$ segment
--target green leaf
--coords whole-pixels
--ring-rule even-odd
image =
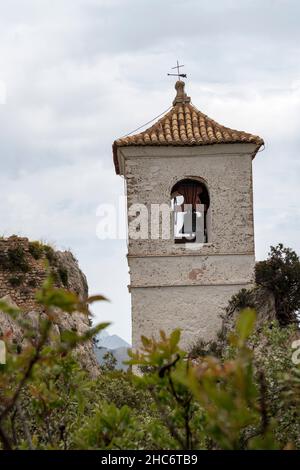
[[[151,340],[148,338],[142,335],[141,337],[141,341],[144,347],[144,348],[148,348],[151,344]]]
[[[242,310],[237,320],[237,323],[236,328],[239,339],[244,342],[250,335],[252,333],[256,319],[256,311],[253,309],[248,308],[243,310]]]
[[[176,329],[171,333],[170,338],[170,344],[172,349],[176,347],[178,344],[180,340],[181,333],[180,329]]]
[[[67,291],[63,289],[53,289],[49,289],[41,291],[36,294],[36,298],[38,302],[45,306],[50,307],[57,307],[66,312],[70,313],[76,310],[78,310],[80,305],[78,297],[73,292]]]
[[[89,304],[100,301],[109,301],[105,296],[101,295],[93,295],[95,296],[91,296],[87,299],[87,303]]]
[[[65,342],[71,345],[75,345],[78,341],[78,335],[74,332],[70,330],[65,330],[61,332],[61,341],[64,342]]]
[[[17,318],[16,317],[20,312],[20,310],[18,308],[10,306],[9,304],[2,300],[0,300],[0,311],[1,311],[7,314],[13,318]]]

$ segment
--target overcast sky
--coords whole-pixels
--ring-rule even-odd
[[[186,66],[188,94],[198,108],[222,124],[259,135],[264,138],[267,147],[254,160],[254,192],[256,255],[258,260],[265,257],[271,244],[282,242],[300,252],[299,230],[300,122],[300,2],[296,0],[84,0],[8,0],[0,3],[0,128],[1,183],[0,214],[0,235],[19,234],[53,243],[60,249],[71,248],[88,278],[91,293],[103,293],[111,299],[110,304],[100,304],[94,309],[96,320],[108,320],[114,322],[110,330],[130,341],[130,299],[127,289],[128,280],[125,241],[102,241],[96,238],[97,208],[98,204],[116,201],[123,192],[123,180],[115,174],[112,160],[111,145],[114,139],[140,126],[169,107],[174,96],[174,80],[166,75],[178,59]],[[6,86],[6,101],[2,95]]]

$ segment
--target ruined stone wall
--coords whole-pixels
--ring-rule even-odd
[[[16,305],[35,325],[43,314],[43,307],[35,301],[36,292],[41,286],[47,275],[46,261],[55,277],[55,285],[74,292],[82,299],[86,299],[88,295],[88,287],[86,279],[72,253],[68,251],[63,252],[55,251],[50,247],[44,246],[39,256],[32,250],[32,243],[26,238],[13,236],[5,239],[0,239],[0,299],[4,299],[9,303]],[[59,335],[66,329],[75,331],[79,334],[84,334],[90,327],[90,321],[87,315],[80,312],[69,313],[59,312],[53,326],[54,332]],[[94,353],[92,341],[78,346],[76,350],[77,356],[83,367],[94,376],[99,373],[99,367]],[[22,346],[24,339],[22,330],[4,313],[0,311],[0,337],[9,331],[12,339]]]
[[[37,307],[35,300],[35,296],[36,288],[41,285],[46,276],[45,267],[45,258],[36,261],[29,253],[29,239],[13,236],[6,239],[0,239],[0,298],[8,295],[22,310],[27,312]],[[21,250],[24,252],[24,260],[28,266],[27,270],[24,263],[24,270],[17,265],[17,260],[15,264],[6,260],[10,251],[13,250]]]
[[[200,178],[207,186],[210,198],[210,230],[209,243],[192,251],[192,245],[175,244],[172,237],[168,240],[159,239],[155,240],[151,239],[149,222],[149,237],[145,240],[136,240],[129,238],[128,258],[131,280],[133,345],[138,346],[141,334],[148,335],[157,334],[160,329],[171,330],[179,326],[183,331],[183,344],[187,345],[199,337],[207,339],[214,338],[221,325],[221,316],[231,296],[243,287],[249,287],[253,284],[254,265],[255,261],[254,254],[253,205],[252,196],[252,154],[255,147],[251,144],[217,145],[185,148],[163,147],[132,147],[124,148],[119,152],[120,166],[127,182],[128,211],[132,204],[146,204],[149,209],[152,204],[170,204],[170,194],[175,183],[184,178]],[[129,222],[135,218],[129,215]]]

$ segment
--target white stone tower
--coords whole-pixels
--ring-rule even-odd
[[[161,329],[168,332],[178,327],[182,329],[182,345],[186,346],[199,338],[212,339],[217,333],[221,324],[220,316],[232,295],[244,287],[250,287],[253,281],[254,255],[253,205],[252,190],[252,160],[263,143],[260,137],[224,127],[205,115],[192,105],[184,90],[184,82],[178,81],[175,86],[177,93],[170,111],[148,129],[138,134],[116,140],[113,145],[114,161],[116,173],[124,176],[126,182],[128,219],[129,225],[135,220],[136,204],[147,206],[149,217],[147,233],[135,224],[141,236],[129,233],[128,254],[132,308],[132,335],[133,347],[138,347],[141,335],[156,336]],[[151,223],[154,218],[159,203],[172,208],[171,227],[171,236],[152,234]],[[189,205],[184,215],[180,214],[183,203]],[[192,214],[189,225],[185,218],[190,210]]]

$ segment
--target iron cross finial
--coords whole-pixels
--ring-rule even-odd
[[[172,67],[172,70],[177,69],[177,73],[169,73],[166,75],[170,76],[174,76],[178,77],[179,81],[180,79],[181,78],[186,78],[187,76],[186,74],[180,73],[180,68],[184,66],[185,65],[179,65],[179,61],[177,59],[177,65],[174,67]]]

